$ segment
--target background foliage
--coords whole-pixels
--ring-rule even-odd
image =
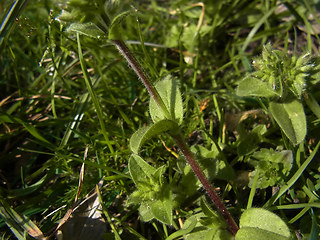
[[[318,1],[307,0],[301,1],[228,1],[158,1],[112,1],[114,17],[122,9],[129,9],[131,4],[138,11],[121,22],[121,34],[154,83],[170,73],[179,80],[185,113],[181,124],[186,138],[201,165],[236,219],[247,206],[266,207],[276,212],[289,225],[291,232],[298,238],[318,239],[319,233],[319,156],[314,154],[319,140],[319,115],[317,101],[320,97],[318,71],[319,35]],[[150,123],[148,108],[149,95],[112,44],[102,38],[94,39],[89,36],[81,36],[82,51],[92,85],[86,83],[80,62],[76,36],[66,32],[68,26],[57,18],[65,6],[63,1],[46,0],[20,1],[22,7],[8,23],[11,27],[0,32],[0,92],[1,150],[0,157],[1,235],[3,239],[25,238],[25,228],[33,229],[30,222],[21,229],[5,217],[4,212],[29,218],[46,234],[51,233],[72,205],[79,189],[78,183],[81,178],[81,163],[86,166],[79,199],[85,199],[100,181],[100,198],[105,220],[105,239],[120,237],[124,239],[163,239],[182,229],[178,237],[186,234],[193,218],[202,219],[201,227],[206,226],[201,234],[206,235],[215,228],[204,222],[219,222],[212,212],[209,221],[204,192],[189,167],[185,165],[173,141],[165,135],[148,141],[140,154],[151,166],[164,174],[165,187],[171,189],[174,195],[176,211],[172,211],[173,228],[156,221],[143,222],[138,214],[139,198],[135,198],[135,179],[129,174],[128,163],[130,156],[129,139],[136,130]],[[290,117],[293,130],[285,128],[275,112],[285,109],[273,104],[275,95],[248,94],[242,81],[249,81],[255,73],[262,78],[272,72],[272,65],[261,75],[258,64],[264,65],[262,53],[265,45],[272,56],[288,59],[284,71],[299,70],[291,61],[291,56],[309,56],[313,63],[306,69],[309,75],[298,75],[299,85],[289,84],[285,94],[292,94],[299,98],[301,108],[305,115],[306,131],[296,130],[295,120]],[[0,2],[1,19],[3,24],[13,1]],[[138,190],[146,192],[150,187],[142,184]],[[143,48],[139,34],[145,43]],[[128,195],[131,204],[127,204]]]

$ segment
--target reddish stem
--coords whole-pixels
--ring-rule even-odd
[[[192,153],[180,134],[172,135],[172,136],[196,175],[200,181],[217,208],[217,209],[223,217],[227,223],[232,234],[235,235],[239,229],[237,225],[229,212],[223,203],[210,183],[207,179],[197,163]],[[125,58],[142,82],[148,91],[151,96],[156,102],[162,110],[169,120],[171,116],[163,102],[158,92],[151,83],[138,62],[127,47],[123,41],[119,40],[112,40],[115,45],[119,51]]]
[[[158,92],[154,87],[144,72],[138,61],[136,59],[131,53],[124,42],[121,40],[112,40],[112,41],[115,45],[119,51],[124,57],[137,75],[140,79],[148,91],[150,95],[155,101],[162,110],[167,119],[171,119],[171,116]]]
[[[177,144],[180,149],[196,175],[200,181],[210,197],[216,206],[217,209],[223,217],[229,226],[229,228],[232,234],[235,235],[239,229],[237,224],[235,222],[230,213],[225,206],[212,186],[208,180],[205,176],[202,170],[201,170],[192,153],[181,136],[182,135],[176,135],[172,136],[175,140]]]

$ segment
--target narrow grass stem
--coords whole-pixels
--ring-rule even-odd
[[[200,168],[193,155],[189,148],[185,142],[181,134],[177,135],[172,135],[172,136],[175,141],[193,170],[197,177],[200,181],[210,197],[216,206],[217,209],[223,217],[227,223],[232,234],[235,235],[239,229],[237,225],[231,215],[208,180],[205,176],[203,172]]]
[[[122,54],[129,64],[134,71],[140,79],[148,91],[150,95],[155,101],[162,110],[167,119],[171,119],[171,116],[168,110],[158,92],[150,81],[146,74],[144,73],[143,69],[140,64],[132,54],[126,45],[122,40],[112,40],[112,41],[117,48],[120,53]]]

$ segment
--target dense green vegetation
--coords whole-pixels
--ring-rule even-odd
[[[236,230],[219,209],[219,197],[240,229],[235,239],[319,239],[320,167],[318,153],[320,108],[317,101],[320,97],[319,14],[320,2],[315,0],[289,1],[256,0],[178,1],[55,0],[9,1],[0,4],[0,107],[1,135],[0,176],[0,232],[2,239],[43,239],[47,237],[69,239],[97,239],[102,235],[104,239],[231,239]],[[192,158],[198,163],[201,170],[217,192],[216,199],[210,192],[194,167]],[[134,57],[133,63],[128,57],[131,53]],[[142,76],[136,77],[140,67]]]

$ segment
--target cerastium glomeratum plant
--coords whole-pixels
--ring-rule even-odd
[[[149,221],[156,219],[165,224],[174,225],[173,210],[179,207],[179,202],[175,197],[180,194],[173,191],[174,185],[168,182],[164,176],[166,169],[166,165],[156,168],[150,165],[139,155],[139,151],[146,141],[160,134],[168,134],[175,142],[187,162],[213,202],[216,208],[226,223],[219,223],[219,216],[209,208],[205,201],[201,199],[201,208],[208,219],[216,219],[216,225],[222,235],[216,239],[231,239],[232,235],[239,239],[252,239],[260,236],[276,239],[290,239],[291,235],[287,226],[278,216],[264,209],[250,208],[243,213],[240,219],[240,230],[227,208],[216,192],[184,139],[181,127],[184,115],[183,102],[178,81],[170,75],[165,76],[153,84],[137,59],[132,53],[123,39],[123,34],[121,30],[122,20],[130,15],[134,15],[136,11],[121,2],[98,0],[91,1],[81,0],[71,0],[62,5],[64,9],[59,17],[60,21],[68,23],[67,32],[76,33],[79,50],[79,55],[81,55],[80,35],[88,36],[99,41],[105,41],[114,45],[125,59],[136,74],[150,95],[149,112],[153,123],[137,130],[130,139],[130,148],[132,152],[128,165],[132,179],[137,188],[128,198],[128,204],[139,204],[139,210],[142,220]],[[258,70],[247,76],[239,85],[236,93],[240,96],[247,96],[264,97],[269,99],[269,111],[285,134],[293,144],[298,144],[304,139],[306,132],[306,122],[301,103],[301,97],[305,95],[305,80],[306,74],[312,66],[307,55],[296,59],[291,59],[281,52],[273,51],[268,44],[262,54],[262,58],[256,59],[253,66]],[[187,231],[191,232],[196,225],[197,219],[190,220],[192,227]],[[80,58],[82,69],[86,73],[85,63]],[[298,112],[298,117],[293,113],[292,109]],[[187,234],[184,229],[181,235]],[[123,8],[130,9],[123,12]],[[179,191],[184,191],[178,187]]]

